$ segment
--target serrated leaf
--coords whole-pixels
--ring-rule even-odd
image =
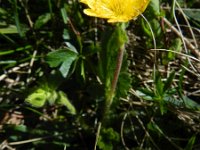
[[[57,67],[64,61],[65,61],[68,56],[68,50],[65,49],[62,49],[48,53],[46,57],[45,56],[45,60],[50,66],[51,67]]]
[[[70,101],[65,93],[61,91],[59,91],[58,94],[59,96],[57,100],[57,103],[62,105],[66,106],[71,114],[75,115],[76,114],[76,110],[72,103]]]
[[[115,148],[114,143],[118,143],[120,138],[119,134],[114,130],[112,129],[114,128],[103,128],[101,132],[101,134],[98,141],[98,145],[99,149],[104,150],[113,150],[113,148],[114,146]]]
[[[26,102],[30,103],[32,106],[36,107],[40,107],[44,106],[44,105],[46,101],[48,96],[45,90],[41,88],[39,88],[37,89],[26,98],[25,101]]]
[[[131,78],[129,73],[125,72],[121,73],[120,73],[119,79],[118,81],[117,92],[116,90],[117,95],[121,96],[122,97],[126,96],[128,92],[131,87]]]
[[[47,55],[45,59],[46,61],[50,66],[51,67],[58,67],[60,65],[59,71],[60,71],[63,77],[66,77],[68,74],[70,68],[72,64],[77,57],[78,54],[75,52],[71,50],[67,49],[62,49],[60,50],[56,50],[58,51],[51,52]]]
[[[76,53],[72,53],[70,54],[69,54],[65,61],[64,61],[60,67],[60,69],[59,69],[61,73],[63,76],[63,77],[67,77],[69,70],[73,62],[77,57],[77,55],[73,55]]]

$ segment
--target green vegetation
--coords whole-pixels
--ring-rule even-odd
[[[60,150],[64,149],[75,150],[91,150],[96,149],[105,150],[200,150],[200,53],[199,49],[200,45],[200,0],[152,0],[143,15],[125,25],[126,33],[121,30],[121,26],[116,26],[109,24],[105,20],[86,16],[82,11],[86,6],[77,0],[0,0],[0,7],[0,149],[35,150],[45,149]],[[125,52],[115,94],[112,93],[112,83],[116,69],[118,51],[125,42]]]

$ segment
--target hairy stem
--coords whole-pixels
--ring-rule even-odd
[[[118,51],[116,66],[114,74],[111,85],[111,87],[107,95],[106,100],[106,104],[105,114],[106,116],[108,112],[111,105],[113,101],[113,97],[114,99],[116,89],[119,76],[120,73],[123,60],[124,50],[124,43],[119,49]]]

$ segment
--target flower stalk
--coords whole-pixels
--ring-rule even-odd
[[[123,62],[124,50],[124,44],[119,48],[116,62],[116,65],[113,78],[111,85],[111,89],[109,90],[107,95],[106,98],[106,105],[109,109],[113,101],[113,97],[114,99],[116,89],[119,76],[121,68]]]

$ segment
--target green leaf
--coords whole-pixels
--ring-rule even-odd
[[[0,34],[14,34],[18,33],[17,27],[14,25],[9,25],[9,26],[4,28],[0,28]]]
[[[154,93],[151,91],[145,88],[142,89],[138,90],[137,89],[136,94],[137,96],[145,100],[153,101]]]
[[[51,67],[58,67],[61,63],[65,61],[68,56],[68,50],[64,49],[60,49],[62,50],[59,50],[48,53],[46,57],[45,56],[45,60],[50,66]]]
[[[158,134],[163,135],[164,135],[164,134],[160,127],[154,122],[149,122],[147,126],[149,130],[150,130]]]
[[[200,105],[196,102],[189,98],[185,96],[183,96],[182,99],[184,103],[186,108],[196,110],[200,110]]]
[[[44,14],[40,16],[39,16],[34,25],[35,30],[36,29],[39,29],[47,23],[48,23],[49,20],[51,20],[51,13],[46,13]]]
[[[173,51],[166,52],[168,53],[163,53],[162,58],[162,62],[165,66],[166,65],[170,62],[168,61],[171,61],[175,59],[177,54],[174,52],[180,52],[182,48],[182,40],[179,38],[175,38],[177,39],[174,39],[170,45],[169,49]]]
[[[13,53],[21,51],[27,51],[32,50],[32,46],[30,45],[25,45],[27,46],[16,48],[18,49],[12,50],[9,49],[5,50],[1,50],[0,52],[0,56],[5,55],[13,54]]]
[[[155,93],[158,98],[162,98],[164,93],[163,92],[164,84],[161,79],[161,75],[157,70],[154,81],[156,93]]]
[[[25,35],[25,34],[22,29],[19,16],[19,12],[18,7],[19,9],[17,0],[15,0],[13,1],[14,5],[14,16],[15,22],[18,32],[21,37],[24,37]]]
[[[199,22],[200,24],[200,17],[199,13],[200,9],[192,9],[194,10],[190,9],[188,10],[184,10],[184,13],[189,17],[194,20]]]
[[[175,76],[175,71],[174,71],[170,73],[169,77],[168,77],[166,82],[164,83],[163,92],[166,92],[170,87],[170,86],[172,83]]]
[[[124,72],[120,73],[120,74],[117,87],[116,93],[119,97],[123,97],[127,95],[128,92],[131,87],[131,78],[130,74],[126,72]]]
[[[175,38],[177,39],[173,40],[171,45],[169,49],[174,50],[176,52],[180,52],[182,47],[182,40],[179,38]],[[172,52],[168,52],[168,59],[171,60],[175,59],[176,54]]]
[[[51,89],[50,88],[47,92],[46,90],[47,94],[47,99],[46,99],[50,105],[54,105],[58,97],[58,95],[56,91]]]
[[[17,61],[15,60],[7,60],[5,61],[0,61],[0,65],[5,64],[17,64]]]
[[[67,24],[68,22],[68,18],[69,20],[66,9],[64,7],[62,8],[61,9],[61,13],[64,23]]]
[[[184,105],[183,101],[182,101],[179,99],[173,97],[173,96],[168,95],[163,98],[165,102],[166,103],[174,106],[175,107],[184,107]]]
[[[66,29],[64,29],[63,34],[63,39],[66,40],[70,40],[70,35],[68,30]],[[66,45],[68,45],[68,43],[71,44],[69,42],[65,42]],[[69,45],[68,47],[70,48]]]
[[[59,71],[60,71],[63,77],[67,77],[67,76],[69,72],[69,70],[72,64],[77,57],[77,53],[69,49],[63,49],[59,50],[56,50],[58,51],[51,52],[47,55],[45,59],[46,61],[50,66],[51,67],[58,67],[60,65]]]
[[[189,63],[188,61],[185,61],[185,64],[181,67],[181,71],[179,75],[178,81],[178,85],[177,90],[180,96],[182,95],[183,91],[183,87],[184,83],[183,85],[184,80],[184,76],[186,71],[186,69]]]
[[[68,73],[72,63],[73,63],[73,62],[77,57],[77,55],[73,55],[76,53],[73,53],[69,54],[67,59],[63,62],[59,70],[60,70],[60,71],[63,76],[63,77],[67,77]]]
[[[148,5],[148,10],[152,16],[152,14],[155,16],[159,16],[160,14],[160,1],[158,0],[151,0],[149,6]]]
[[[155,123],[151,122],[150,121],[147,125],[147,128],[152,131],[157,132],[157,130],[155,126]]]
[[[7,14],[8,13],[5,9],[1,8],[0,9],[0,15],[2,16]]]
[[[59,96],[56,102],[59,104],[66,106],[71,114],[75,115],[76,113],[76,109],[75,108],[70,101],[65,93],[61,91],[59,91],[58,94]]]
[[[26,102],[30,103],[32,106],[37,107],[41,107],[45,105],[43,104],[45,104],[48,97],[48,93],[43,89],[41,88],[39,88],[37,89],[26,98],[25,101]]]
[[[17,125],[13,127],[13,130],[20,132],[24,132],[24,133],[28,131],[27,128],[27,126],[23,125]]]
[[[78,53],[75,47],[74,48],[74,44],[73,46],[70,42],[65,42],[65,43],[69,50],[74,51],[72,52]],[[67,38],[66,40],[68,40]],[[70,37],[69,36],[69,38],[70,38]]]
[[[106,128],[108,129],[103,128],[101,132],[101,134],[99,138],[98,145],[99,149],[104,150],[113,150],[113,147],[115,147],[115,143],[118,143],[120,138],[118,137],[120,137],[118,132],[115,131],[111,128]]]
[[[192,150],[193,148],[193,146],[196,140],[196,135],[193,135],[189,140],[185,149],[183,150]]]

